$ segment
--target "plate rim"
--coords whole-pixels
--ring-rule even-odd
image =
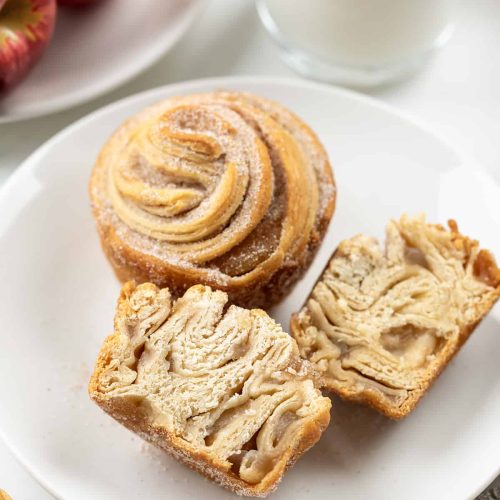
[[[9,115],[0,114],[0,125],[20,122],[25,120],[37,118],[70,109],[88,102],[111,92],[153,66],[156,62],[176,45],[199,15],[206,4],[208,0],[191,0],[179,15],[179,22],[173,27],[173,31],[160,32],[157,42],[154,47],[145,57],[141,57],[136,64],[114,77],[109,78],[104,85],[90,87],[85,91],[75,94],[73,98],[63,97],[52,100],[45,107],[43,104],[32,111],[27,111]]]
[[[479,169],[490,177],[487,172],[478,161],[465,154],[458,145],[453,144],[438,133],[429,125],[425,121],[380,100],[353,90],[318,82],[309,81],[299,77],[283,77],[240,75],[234,76],[230,75],[187,80],[151,88],[128,96],[109,103],[85,115],[59,131],[35,149],[17,168],[8,178],[0,189],[0,209],[12,194],[16,186],[23,177],[35,169],[39,158],[78,128],[97,119],[113,110],[155,95],[160,99],[163,93],[184,93],[196,91],[208,87],[222,87],[227,84],[284,86],[323,91],[332,93],[343,98],[368,105],[405,121],[420,131],[436,140],[462,160],[471,169]],[[38,483],[43,489],[56,498],[62,498],[46,478],[39,471],[36,465],[31,463],[11,441],[6,433],[0,425],[0,438],[16,460]],[[500,463],[496,471],[489,477],[476,487],[473,493],[474,497],[480,494],[500,473]],[[8,204],[4,213],[9,215]],[[200,4],[204,4],[204,0],[200,0]],[[8,216],[3,219],[9,220]]]

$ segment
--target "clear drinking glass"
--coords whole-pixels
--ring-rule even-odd
[[[307,77],[354,86],[374,86],[400,79],[418,69],[436,48],[442,46],[450,36],[453,27],[452,18],[454,0],[257,0],[257,8],[264,26],[281,48],[285,60],[296,70]]]

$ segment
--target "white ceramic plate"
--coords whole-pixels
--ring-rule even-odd
[[[0,123],[20,120],[58,111],[82,103],[108,91],[131,78],[158,60],[180,37],[190,26],[202,4],[201,0],[142,1],[102,0],[98,4],[85,8],[74,9],[59,7],[54,37],[45,54],[26,79],[0,100]]]
[[[483,172],[464,161],[457,153],[425,129],[383,105],[350,92],[298,81],[241,78],[198,81],[160,88],[117,102],[73,124],[36,151],[7,183],[0,197],[0,316],[2,320],[0,376],[1,407],[0,428],[8,445],[43,485],[61,499],[90,499],[228,498],[232,496],[139,440],[98,409],[87,397],[86,384],[102,339],[111,331],[118,284],[99,247],[87,197],[87,181],[97,153],[109,134],[127,117],[155,101],[174,94],[205,91],[216,88],[242,89],[276,99],[297,112],[316,130],[331,156],[339,188],[338,207],[324,244],[302,283],[272,314],[286,326],[291,311],[298,308],[338,241],[360,231],[381,235],[386,221],[404,211],[414,213],[425,210],[431,220],[443,222],[453,215],[466,231],[500,254],[500,189]],[[500,345],[498,309],[487,318],[409,418],[400,422],[391,422],[369,409],[335,400],[331,425],[318,444],[287,474],[274,499],[314,499],[325,498],[385,500],[462,499],[473,497],[497,474],[500,462],[500,373],[498,369]]]

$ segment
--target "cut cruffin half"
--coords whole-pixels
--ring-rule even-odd
[[[449,221],[449,231],[440,225],[428,224],[423,215],[415,218],[404,215],[397,221],[392,221],[387,225],[385,252],[374,238],[358,235],[340,244],[301,310],[292,317],[291,330],[303,357],[311,362],[321,374],[322,386],[348,400],[369,404],[386,416],[397,419],[407,416],[500,296],[500,272],[491,253],[480,249],[478,242],[462,235],[454,221]]]
[[[241,495],[265,496],[276,487],[286,469],[294,463],[300,455],[317,442],[329,422],[330,400],[322,395],[313,382],[311,365],[300,358],[296,342],[262,310],[250,310],[227,304],[227,294],[201,285],[193,286],[179,299],[173,300],[168,289],[161,289],[150,283],[137,286],[131,282],[124,285],[118,301],[114,332],[102,346],[89,387],[90,396],[100,407],[125,426],[209,478]]]

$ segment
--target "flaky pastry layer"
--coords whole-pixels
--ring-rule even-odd
[[[385,253],[375,239],[360,235],[341,243],[303,308],[292,317],[291,329],[303,357],[312,362],[321,373],[325,387],[348,399],[368,403],[389,417],[401,418],[410,412],[436,377],[500,296],[500,273],[491,254],[479,248],[478,243],[459,233],[456,223],[450,220],[450,232],[438,225],[427,224],[423,216],[412,218],[404,215],[399,221],[392,221],[387,225]]]
[[[330,400],[322,396],[313,383],[308,363],[301,360],[296,343],[263,310],[248,310],[232,305],[227,308],[227,294],[201,285],[192,287],[178,300],[173,301],[168,289],[160,289],[150,283],[137,286],[129,282],[122,289],[115,319],[115,332],[106,341],[102,348],[89,388],[91,397],[106,411],[123,424],[151,442],[171,453],[190,466],[240,494],[264,496],[276,486],[287,467],[318,440],[329,419]]]
[[[97,159],[90,182],[89,192],[102,246],[120,280],[151,281],[161,287],[167,286],[176,295],[182,294],[189,286],[202,283],[227,292],[232,302],[240,305],[266,307],[279,300],[306,269],[323,237],[334,209],[336,190],[327,155],[314,132],[292,113],[277,103],[250,94],[237,92],[213,92],[205,94],[172,97],[154,105],[126,121],[108,140]]]

